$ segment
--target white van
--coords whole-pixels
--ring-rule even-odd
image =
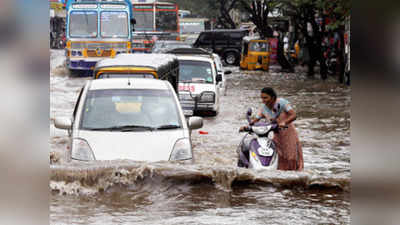
[[[222,81],[222,76],[217,74],[216,67],[212,57],[192,55],[177,55],[179,63],[179,97],[182,108],[184,112],[185,116],[190,116],[197,112],[205,112],[215,116],[219,111],[219,107],[220,93],[218,83]]]
[[[197,129],[202,127],[202,117],[190,117],[187,122],[180,106],[178,98],[171,84],[164,80],[140,78],[116,78],[114,79],[101,79],[88,81],[79,95],[72,118],[55,118],[55,127],[69,130],[71,150],[70,154],[72,159],[81,161],[102,160],[127,159],[139,161],[178,161],[193,162],[193,156],[190,135],[190,129]]]

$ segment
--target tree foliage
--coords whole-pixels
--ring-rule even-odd
[[[244,0],[240,0],[240,2],[243,8],[246,12],[250,14],[250,19],[254,24],[256,26],[259,33],[262,38],[271,37],[272,35],[272,31],[268,23],[268,15],[270,12],[274,7],[277,1],[273,0],[257,0],[251,1],[251,3],[249,3],[249,1]]]

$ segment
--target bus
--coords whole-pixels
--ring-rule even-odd
[[[133,33],[133,40],[132,47],[135,52],[150,52],[153,45],[156,40],[180,40],[180,34],[178,9],[178,5],[174,3],[162,2],[158,2],[157,1],[150,3],[136,2],[132,2],[133,14],[136,20],[135,30]]]
[[[67,14],[66,23],[66,63],[69,70],[92,70],[97,62],[102,59],[115,57],[118,54],[131,52],[132,33],[134,21],[132,14],[132,8],[130,0],[69,0],[66,4],[66,10]]]

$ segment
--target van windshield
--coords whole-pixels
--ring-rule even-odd
[[[117,127],[144,127],[152,129],[156,129],[162,127],[170,127],[179,128],[183,126],[179,116],[177,103],[172,92],[167,90],[137,89],[106,89],[104,90],[89,90],[86,97],[82,114],[82,118],[80,122],[80,129],[89,130],[105,130]]]
[[[212,69],[212,65],[208,62],[201,61],[181,60],[179,62],[179,81],[182,82],[194,82],[209,83],[213,83],[214,81]]]

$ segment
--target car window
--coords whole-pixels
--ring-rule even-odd
[[[232,40],[242,40],[242,38],[243,38],[245,34],[241,32],[233,32],[228,35],[230,36]]]
[[[199,37],[199,43],[202,44],[211,44],[212,42],[213,34],[211,33],[202,33]]]
[[[195,82],[212,83],[214,82],[212,70],[212,66],[209,62],[199,61],[184,60],[180,60],[179,63],[179,81],[182,82]]]
[[[229,37],[226,33],[222,32],[216,32],[215,37],[215,44],[227,44],[227,43],[229,39]]]
[[[182,127],[182,123],[179,116],[178,107],[173,94],[168,90],[134,89],[107,89],[105,90],[91,90],[87,93],[83,110],[83,115],[80,124],[80,129],[88,130],[93,129],[101,129],[119,126],[144,126],[157,127],[169,125]]]

